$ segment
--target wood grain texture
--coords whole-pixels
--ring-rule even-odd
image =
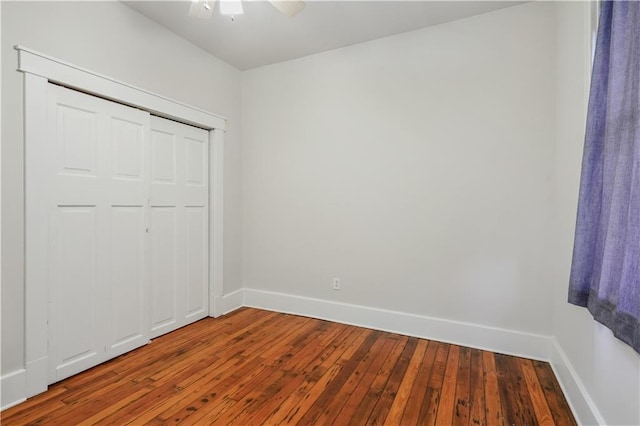
[[[218,424],[225,425],[349,425],[576,425],[575,421],[549,364],[443,343],[297,316],[244,308],[220,318],[208,318],[158,338],[148,345],[51,386],[48,391],[1,413],[2,425],[82,424],[153,425],[173,424],[190,425]]]

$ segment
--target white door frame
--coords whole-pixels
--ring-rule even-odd
[[[223,166],[225,118],[167,98],[59,60],[17,45],[19,57],[18,71],[24,72],[25,199],[25,345],[26,398],[47,390],[48,352],[48,289],[46,268],[35,268],[33,264],[42,265],[47,255],[47,213],[37,188],[42,188],[41,180],[43,174],[38,172],[46,158],[43,147],[47,140],[46,128],[47,116],[47,83],[54,83],[144,110],[153,114],[209,130],[209,316],[222,315],[221,302],[223,290]]]

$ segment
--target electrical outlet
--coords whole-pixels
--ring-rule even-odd
[[[341,279],[337,277],[334,277],[333,280],[333,289],[336,290],[340,290],[341,288]]]

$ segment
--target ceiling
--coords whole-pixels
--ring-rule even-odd
[[[352,1],[307,0],[305,9],[292,19],[281,14],[267,1],[243,1],[244,14],[235,17],[235,21],[219,14],[217,2],[211,19],[200,19],[187,16],[191,1],[123,1],[126,5],[164,26],[176,34],[241,70],[245,70],[346,46],[471,16],[522,3],[518,1]]]

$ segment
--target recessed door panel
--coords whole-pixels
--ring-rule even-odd
[[[205,186],[207,157],[205,156],[206,150],[205,141],[186,137],[184,138],[186,153],[186,184],[196,186]]]
[[[175,171],[176,167],[175,162],[176,158],[175,139],[175,135],[170,134],[153,129],[151,133],[152,165],[152,181],[158,183],[162,182],[175,184]]]
[[[206,232],[206,222],[207,218],[205,214],[206,210],[202,207],[186,207],[186,255],[187,277],[186,283],[187,303],[186,317],[200,314],[206,310],[207,290],[207,248],[208,240]]]
[[[160,334],[178,323],[177,308],[177,284],[176,277],[178,269],[177,260],[176,207],[152,207],[150,215],[151,231],[151,294],[152,336]]]
[[[143,133],[144,129],[143,124],[129,121],[118,118],[111,118],[111,137],[112,141],[114,168],[113,166],[114,177],[128,179],[142,179],[142,172],[144,168],[143,161]]]
[[[111,278],[108,283],[109,289],[111,312],[111,348],[115,349],[123,346],[128,347],[137,340],[144,338],[146,322],[144,318],[145,290],[145,233],[144,229],[145,223],[144,210],[143,206],[113,206],[111,210]]]
[[[97,127],[97,116],[95,112],[85,110],[68,105],[57,105],[57,120],[58,144],[57,157],[59,160],[59,169],[61,173],[89,176],[95,176],[97,173]]]
[[[99,283],[97,259],[98,239],[96,224],[96,206],[58,206],[52,214],[50,240],[56,250],[52,254],[54,263],[50,269],[51,288],[50,297],[50,305],[52,309],[52,321],[56,326],[53,336],[57,343],[51,355],[55,362],[56,374],[65,377],[83,370],[98,358],[102,352],[100,346],[100,324],[97,292]]]

